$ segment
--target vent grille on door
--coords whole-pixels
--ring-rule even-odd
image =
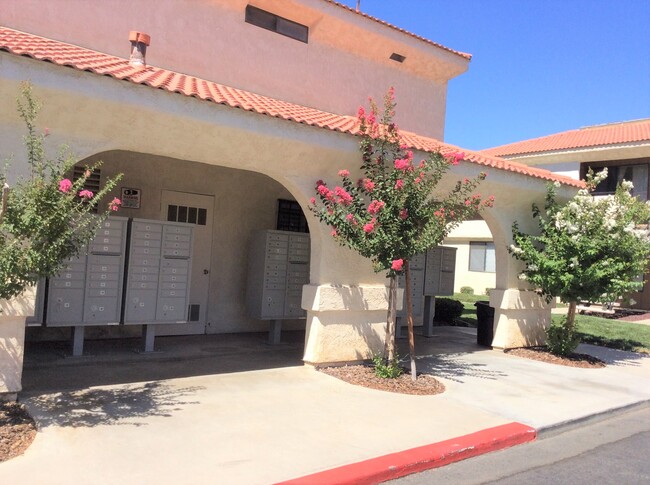
[[[173,222],[179,222],[200,225],[206,225],[207,219],[207,209],[201,208],[177,205],[169,205],[168,208],[167,220]]]

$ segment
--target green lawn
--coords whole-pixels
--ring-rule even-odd
[[[650,326],[626,322],[583,315],[576,315],[576,322],[578,331],[582,342],[623,350],[639,352],[650,353]],[[554,315],[553,320],[558,322],[562,316]]]
[[[477,327],[477,320],[475,302],[480,301],[488,301],[489,297],[486,295],[471,295],[460,293],[455,293],[451,298],[459,301],[464,305],[464,310],[460,318],[463,321],[472,327]]]
[[[614,320],[582,315],[576,315],[576,322],[582,342],[621,350],[650,353],[650,326]],[[455,293],[451,298],[461,301],[465,308],[460,318],[471,326],[477,327],[476,309],[474,305],[475,301],[485,301],[490,298],[485,295],[471,295]],[[561,315],[553,315],[554,322],[559,322]]]

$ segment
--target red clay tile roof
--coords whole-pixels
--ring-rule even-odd
[[[526,140],[481,151],[486,155],[499,156],[509,156],[560,151],[621,144],[650,141],[650,118],[638,120],[591,126],[538,138]]]
[[[405,30],[394,25],[350,7],[334,0],[323,0],[328,3],[333,4],[359,15],[386,26],[434,46],[441,48],[447,51],[460,56],[470,61],[473,55],[463,52],[457,51],[418,35]]]
[[[227,106],[307,125],[354,135],[359,135],[359,124],[356,117],[334,114],[287,102],[172,71],[151,66],[133,68],[128,60],[76,46],[0,26],[0,50],[14,54],[86,71],[189,96]],[[505,160],[479,152],[464,150],[467,161],[484,166],[504,170],[550,181],[558,181],[567,185],[582,187],[582,182],[544,170]],[[439,151],[444,154],[462,151],[458,147],[410,132],[402,131],[404,141],[410,148],[426,151]]]

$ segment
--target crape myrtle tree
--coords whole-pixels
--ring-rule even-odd
[[[66,177],[72,170],[77,160],[65,148],[61,149],[55,159],[47,158],[44,148],[44,140],[49,131],[38,132],[35,122],[41,104],[33,96],[30,84],[24,82],[18,104],[18,110],[27,130],[24,140],[27,151],[28,175],[9,188],[5,172],[0,172],[0,184],[3,188],[0,209],[0,298],[7,299],[17,296],[41,277],[55,275],[60,271],[65,260],[78,254],[94,235],[101,222],[110,212],[118,210],[121,201],[115,197],[109,202],[104,211],[96,210],[96,206],[116,184],[120,176],[107,180],[103,189],[96,193],[84,188],[84,183],[98,165],[87,167],[82,176],[73,182]]]
[[[515,221],[512,228],[514,244],[509,247],[510,254],[526,265],[519,278],[526,281],[549,301],[557,296],[568,305],[568,313],[559,326],[552,326],[548,332],[549,351],[567,356],[574,351],[579,341],[576,334],[575,317],[577,303],[581,301],[600,302],[611,302],[631,291],[639,290],[643,285],[638,279],[646,270],[650,253],[650,238],[648,228],[650,220],[650,206],[631,195],[632,183],[624,180],[618,185],[614,194],[603,196],[593,196],[596,186],[607,177],[607,168],[596,174],[590,170],[586,178],[586,188],[582,189],[564,205],[557,201],[556,192],[559,183],[548,185],[544,208],[533,205],[532,214],[539,224],[539,234],[524,234]]]
[[[484,198],[473,192],[486,175],[482,173],[476,178],[458,181],[445,195],[434,190],[448,169],[463,159],[464,154],[432,152],[426,160],[414,162],[413,155],[404,142],[397,126],[393,121],[395,110],[394,89],[385,94],[382,112],[370,98],[370,112],[360,107],[358,113],[361,135],[362,179],[352,180],[349,170],[343,169],[338,172],[341,182],[332,189],[321,179],[316,184],[317,196],[311,199],[310,210],[324,223],[331,227],[331,235],[343,246],[347,246],[372,261],[375,272],[386,272],[389,282],[389,308],[387,320],[384,357],[389,364],[395,362],[395,333],[397,278],[403,274],[406,282],[406,302],[412,379],[416,378],[415,358],[409,262],[413,256],[441,243],[448,233],[462,221],[493,205],[494,196]]]

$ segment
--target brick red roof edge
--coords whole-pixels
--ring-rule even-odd
[[[387,22],[355,9],[334,0],[322,0],[324,1],[364,17],[407,35],[457,55],[471,61],[472,55],[470,54],[455,50],[408,31]]]
[[[559,151],[612,146],[629,143],[644,142],[650,141],[650,118],[644,119],[590,126],[537,138],[522,141],[483,150],[481,152],[487,155],[498,156],[509,156],[546,153]]]
[[[113,78],[185,95],[227,106],[307,125],[359,136],[359,123],[356,117],[335,114],[283,101],[176,72],[151,66],[141,67],[131,66],[128,60],[92,50],[0,26],[0,50],[15,54]],[[410,132],[403,131],[402,135],[405,143],[411,148],[428,152],[439,151],[444,154],[464,151],[466,160],[475,164],[551,181],[558,181],[566,185],[582,187],[582,182],[568,177],[553,174],[549,171],[526,166],[481,153],[467,150]]]

